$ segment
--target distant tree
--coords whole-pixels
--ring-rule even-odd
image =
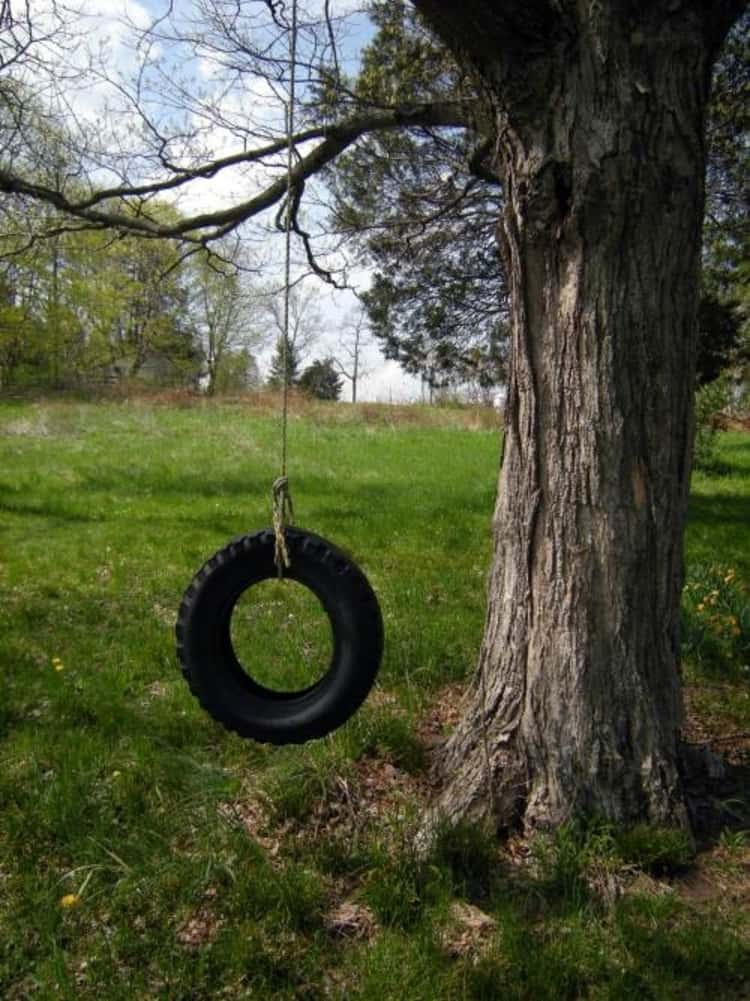
[[[151,378],[158,379],[168,372],[171,378],[197,372],[199,365],[198,348],[188,302],[187,269],[173,243],[141,240],[130,236],[63,227],[49,239],[28,242],[24,230],[34,215],[48,217],[54,212],[6,199],[0,213],[0,299],[3,307],[0,319],[0,361],[3,382],[17,381],[58,385],[113,374],[126,378],[138,377],[147,366]],[[165,217],[173,210],[165,206]]]
[[[36,311],[37,303],[36,289],[38,276],[36,270],[28,266],[30,262],[27,255],[26,262],[17,257],[0,260],[0,388],[13,383],[23,367],[35,367],[44,357],[43,345],[45,338],[44,327]]]
[[[330,180],[335,194],[333,222],[337,229],[353,236],[376,273],[364,298],[373,335],[387,358],[396,360],[406,372],[420,378],[430,395],[438,389],[470,381],[485,388],[503,381],[509,310],[508,295],[495,236],[501,203],[499,179],[485,165],[486,156],[472,135],[456,130],[450,134],[424,130],[369,134],[338,162]],[[447,48],[436,41],[413,8],[401,2],[375,2],[371,14],[378,30],[363,55],[355,90],[360,98],[386,106],[403,102],[421,103],[471,91],[471,84]]]
[[[278,293],[266,298],[263,308],[274,332],[281,338],[287,331],[289,341],[295,350],[298,361],[302,360],[320,337],[322,322],[317,300],[317,291],[313,288],[297,287],[290,290],[288,305],[288,327],[285,321],[286,302],[284,293]]]
[[[351,383],[351,402],[356,404],[359,380],[370,372],[364,368],[362,359],[363,351],[368,343],[368,330],[366,326],[367,315],[364,306],[344,320],[337,344],[338,353],[334,360],[339,372]]]
[[[706,204],[703,231],[703,279],[707,291],[724,302],[739,306],[748,293],[748,262],[750,255],[750,104],[750,13],[745,13],[728,36],[720,59],[715,67],[707,126]]]
[[[698,366],[700,375],[708,352],[713,364],[729,370],[739,396],[750,402],[750,143],[750,13],[745,13],[727,39],[720,59],[715,67],[707,130],[706,208],[703,231],[703,296],[699,311]]]
[[[223,393],[242,392],[259,386],[260,380],[258,365],[256,359],[247,348],[228,350],[223,356],[221,362],[216,371],[213,391]]]
[[[285,338],[282,334],[277,341],[274,355],[272,359],[267,384],[270,389],[280,389],[284,384],[286,374],[287,385],[292,386],[297,384],[299,377],[300,362],[297,350],[291,339],[286,338],[286,353],[284,349]]]
[[[335,360],[330,357],[320,360],[316,360],[304,370],[299,380],[299,387],[315,398],[323,400],[339,400],[343,386],[342,380],[337,370]]]
[[[287,302],[284,294],[278,293],[266,299],[264,307],[266,316],[277,335],[276,348],[267,382],[270,388],[279,388],[283,383],[284,368],[282,358],[285,338],[287,345],[287,374],[289,385],[295,385],[298,380],[303,359],[320,335],[321,327],[321,319],[317,304],[317,294],[314,288],[291,288]]]
[[[107,263],[114,272],[111,279],[116,289],[120,308],[110,335],[117,361],[117,368],[129,378],[136,378],[148,361],[163,360],[168,366],[186,363],[197,370],[198,356],[195,349],[195,329],[191,321],[189,306],[189,292],[179,265],[179,251],[167,243],[143,241],[129,235],[115,243]]]
[[[252,353],[252,348],[259,346],[264,339],[257,294],[248,285],[237,245],[220,244],[217,249],[218,253],[202,253],[192,260],[191,305],[202,349],[207,393],[211,395],[218,390],[235,391],[249,387],[253,380],[257,380],[257,368]]]

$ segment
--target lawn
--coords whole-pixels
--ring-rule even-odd
[[[278,470],[280,420],[268,412],[237,403],[0,403],[0,995],[4,998],[211,999],[215,998],[510,999],[740,999],[750,990],[749,839],[730,827],[698,855],[668,832],[615,831],[588,819],[529,849],[518,842],[498,845],[479,828],[443,834],[429,858],[415,857],[410,836],[429,787],[426,771],[430,745],[450,724],[462,683],[471,673],[481,636],[500,436],[487,415],[337,406],[300,409],[290,421],[290,473],[297,523],[334,541],[362,566],[381,599],[387,646],[378,686],[362,710],[336,734],[308,746],[276,749],[228,735],[199,709],[176,667],[173,623],[182,592],[203,561],[230,538],[270,523],[270,486]],[[741,756],[750,719],[750,435],[722,435],[717,469],[694,477],[687,545],[688,579],[685,601],[686,679],[694,731]],[[292,602],[270,582],[236,642],[251,649],[263,635],[280,669],[300,638],[324,660],[329,639],[315,608]],[[736,803],[738,826],[750,823]]]

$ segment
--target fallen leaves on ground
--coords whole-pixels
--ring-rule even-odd
[[[477,907],[469,903],[454,901],[450,909],[449,922],[441,934],[441,944],[445,952],[453,958],[462,958],[468,956],[479,958],[488,948],[493,938],[497,923],[494,918]]]
[[[179,927],[176,934],[177,941],[182,945],[188,948],[197,949],[213,942],[223,922],[215,913],[213,905],[213,899],[216,895],[216,890],[210,889],[205,894],[206,900],[193,915],[186,919]]]
[[[328,931],[335,936],[350,939],[364,939],[368,941],[373,938],[377,930],[377,923],[374,914],[367,906],[349,900],[341,903],[326,914],[325,919],[325,924]]]

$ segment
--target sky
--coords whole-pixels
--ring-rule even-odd
[[[241,131],[232,132],[232,124],[244,125],[250,117],[260,131],[276,131],[283,118],[282,94],[258,76],[247,76],[245,89],[227,85],[227,75],[202,51],[189,56],[164,38],[150,52],[167,68],[160,88],[158,80],[145,100],[155,119],[178,121],[179,114],[169,92],[181,73],[191,76],[190,88],[201,92],[224,120],[224,129],[212,124],[203,130],[202,141],[206,152],[216,157],[238,151]],[[70,66],[82,66],[93,53],[110,79],[133,80],[140,61],[128,23],[142,29],[166,9],[168,0],[64,0],[85,13],[86,46],[54,54]],[[116,122],[112,134],[127,146],[141,126],[110,81],[87,79],[84,85],[69,85],[64,94],[72,114],[105,134],[106,121]],[[248,197],[264,186],[269,176],[277,176],[281,167],[260,170],[230,169],[209,180],[191,183],[176,201],[182,212],[211,211]],[[400,402],[421,398],[421,382],[403,373],[397,363],[385,360],[374,345],[365,350],[364,367],[367,373],[358,385],[358,399]],[[323,335],[306,360],[337,353],[337,329],[358,304],[352,292],[333,290],[316,279],[308,279],[318,286]],[[355,0],[331,0],[333,17],[347,15],[340,56],[348,72],[355,73],[360,49],[372,35],[372,27]],[[253,231],[252,246],[271,282],[278,282],[285,239],[268,225],[264,234]],[[53,0],[31,0],[31,12],[42,25]],[[368,287],[371,274],[361,267],[350,271],[360,292]],[[325,218],[313,208],[308,210],[307,222],[323,227]],[[175,5],[181,17],[189,16],[193,5],[187,0]],[[183,112],[189,122],[203,121],[196,106]],[[298,247],[292,277],[298,276],[305,267]],[[262,11],[265,5],[245,0],[244,11]],[[261,370],[268,363],[272,348],[260,353]],[[322,7],[322,0],[300,0],[300,9],[310,5]],[[347,398],[350,391],[347,381],[342,398]]]

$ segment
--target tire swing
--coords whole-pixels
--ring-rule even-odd
[[[182,599],[176,624],[177,654],[185,680],[205,711],[226,728],[244,737],[277,745],[299,743],[321,737],[342,725],[362,704],[374,683],[383,652],[383,623],[377,599],[363,572],[336,546],[317,535],[289,525],[293,517],[287,474],[288,377],[286,351],[288,342],[293,198],[293,127],[297,10],[294,2],[290,37],[291,79],[287,118],[287,171],[284,335],[282,360],[284,372],[282,422],[281,475],[273,484],[273,526],[236,538],[207,561],[194,577]],[[243,594],[261,582],[273,578],[298,582],[314,594],[328,617],[332,634],[332,656],[327,670],[316,682],[299,690],[280,691],[266,687],[241,662],[232,640],[232,617]]]
[[[239,600],[247,590],[265,580],[278,577],[275,530],[265,529],[237,538],[209,559],[196,575],[184,595],[177,620],[177,654],[190,689],[207,712],[224,727],[244,737],[274,744],[298,743],[321,737],[343,724],[362,704],[374,683],[383,651],[383,627],[378,601],[364,574],[339,548],[315,534],[293,527],[284,527],[284,537],[289,563],[283,566],[283,579],[301,583],[317,597],[331,622],[333,648],[330,664],[325,674],[311,686],[295,691],[277,691],[257,682],[241,663],[232,644],[231,619]]]

